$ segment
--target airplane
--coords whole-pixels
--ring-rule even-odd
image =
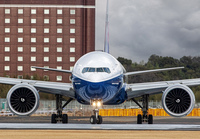
[[[118,105],[123,103],[128,100],[134,101],[142,110],[142,114],[137,114],[137,124],[141,124],[146,121],[149,124],[153,124],[153,116],[148,113],[149,104],[148,103],[150,95],[155,94],[162,93],[162,104],[165,111],[170,115],[176,117],[182,117],[188,115],[194,107],[195,103],[195,97],[193,91],[188,87],[200,85],[200,78],[192,79],[168,81],[142,83],[128,84],[128,80],[127,76],[145,74],[153,72],[157,72],[181,69],[185,67],[179,67],[160,69],[141,71],[127,72],[120,62],[109,53],[109,33],[108,28],[109,24],[108,19],[108,0],[107,0],[106,17],[106,22],[104,51],[98,51],[90,52],[84,55],[76,62],[72,71],[40,67],[31,67],[37,69],[61,72],[71,74],[71,83],[63,83],[43,81],[30,80],[0,77],[0,83],[5,84],[14,85],[8,92],[7,97],[7,102],[11,112],[20,116],[28,116],[34,113],[38,109],[40,96],[38,92],[50,93],[56,95],[56,106],[57,114],[52,114],[51,119],[51,123],[58,123],[56,122],[68,123],[68,114],[62,114],[63,108],[69,104],[72,100],[76,100],[80,103],[86,105],[91,105],[94,107],[93,114],[90,118],[90,124],[102,124],[103,120],[102,116],[99,115],[99,108],[103,105]],[[64,105],[62,105],[63,95],[69,98]],[[134,98],[141,97],[142,105]]]

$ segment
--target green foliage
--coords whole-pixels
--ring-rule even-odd
[[[123,58],[118,58],[118,59],[121,63],[125,67],[128,72],[133,71],[146,70],[153,69],[166,68],[175,67],[184,66],[185,68],[181,70],[168,71],[162,72],[152,73],[142,74],[144,75],[129,76],[129,83],[133,83],[150,82],[174,80],[189,79],[196,78],[200,78],[200,57],[197,57],[185,56],[179,59],[176,59],[172,57],[164,57],[156,55],[152,55],[148,60],[148,62],[146,63],[142,62],[138,63],[135,62],[130,64],[130,60]],[[200,86],[196,86],[198,87],[192,87],[192,89],[194,92],[196,99],[196,101],[200,101]],[[162,95],[160,94],[158,95],[154,95],[150,97],[150,99],[155,100],[160,100]]]

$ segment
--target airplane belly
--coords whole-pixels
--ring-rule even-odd
[[[118,76],[113,79],[101,82],[93,83],[94,82],[89,82],[85,80],[83,80],[77,77],[73,77],[73,83],[74,89],[76,93],[76,97],[77,101],[83,104],[90,104],[90,100],[97,99],[101,99],[103,102],[103,104],[109,103],[115,98],[122,88],[123,84],[123,76]]]

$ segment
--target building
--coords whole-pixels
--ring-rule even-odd
[[[74,64],[82,55],[95,49],[95,0],[0,0],[0,58],[0,76],[5,76],[23,78],[28,76],[32,77],[40,76],[45,80],[69,82],[69,75],[65,73],[48,71],[38,70],[32,69],[31,66],[36,66],[72,70]]]

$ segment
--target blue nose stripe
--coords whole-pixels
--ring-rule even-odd
[[[80,103],[90,103],[90,100],[93,99],[100,99],[104,101],[102,102],[106,102],[112,99],[119,91],[122,85],[123,80],[122,76],[121,76],[114,78],[114,79],[102,82],[96,83],[89,82],[76,77],[73,77],[73,83],[75,91],[76,91],[77,99]]]

